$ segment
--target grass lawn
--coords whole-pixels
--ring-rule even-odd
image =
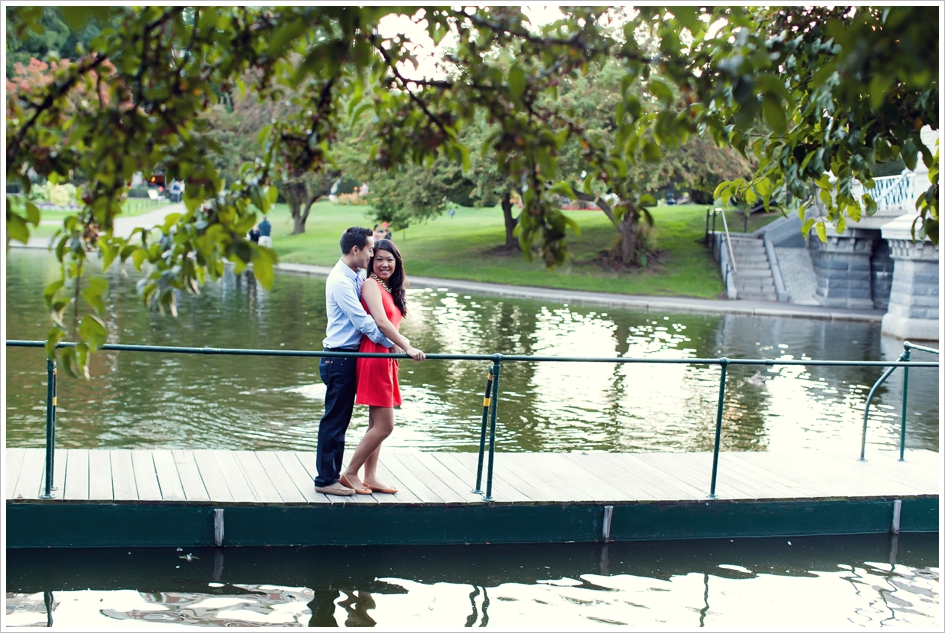
[[[396,233],[393,237],[404,256],[408,274],[486,282],[632,294],[715,298],[723,292],[723,283],[716,264],[704,244],[705,205],[677,205],[652,209],[657,229],[657,257],[651,259],[646,269],[617,272],[603,268],[594,261],[600,251],[610,247],[618,234],[603,213],[595,211],[567,211],[581,226],[581,235],[567,237],[575,259],[560,269],[548,270],[540,260],[526,261],[522,254],[507,255],[493,254],[492,250],[504,243],[504,226],[500,208],[459,208],[453,217],[446,215]],[[314,205],[303,235],[291,235],[292,222],[286,205],[278,204],[268,218],[273,225],[273,246],[282,262],[332,266],[340,255],[339,238],[345,228],[354,225],[373,226],[368,207],[338,206],[326,201]]]

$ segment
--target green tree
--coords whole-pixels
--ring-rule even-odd
[[[45,289],[55,324],[48,337],[49,349],[64,336],[63,310],[82,301],[93,312],[102,309],[100,280],[90,279],[81,293],[82,265],[90,249],[99,251],[106,267],[118,258],[150,267],[141,292],[146,303],[174,311],[174,289],[195,291],[206,276],[219,277],[226,259],[241,267],[251,262],[261,283],[271,283],[274,254],[243,239],[258,210],[268,209],[279,174],[312,173],[331,168],[330,151],[342,122],[368,115],[371,160],[382,169],[444,157],[469,168],[471,151],[459,140],[462,129],[480,115],[496,130],[488,140],[498,171],[521,188],[523,206],[516,231],[526,257],[535,249],[550,266],[568,260],[567,219],[556,206],[560,196],[577,197],[558,162],[566,143],[577,142],[589,167],[580,192],[593,197],[609,190],[619,202],[609,212],[615,221],[643,216],[652,199],[631,176],[631,168],[701,135],[758,161],[752,177],[721,185],[716,194],[772,203],[792,195],[810,206],[812,184],[838,231],[864,211],[850,193],[854,179],[873,186],[871,165],[900,157],[912,169],[921,154],[933,182],[918,204],[917,233],[938,242],[937,158],[921,143],[919,131],[926,125],[938,130],[938,7],[656,7],[618,8],[568,7],[562,19],[534,28],[519,7],[428,7],[409,11],[435,43],[449,34],[457,43],[442,63],[450,68],[445,78],[425,77],[409,66],[416,59],[411,35],[382,36],[380,21],[404,9],[379,6],[310,6],[280,7],[62,7],[74,29],[90,14],[107,27],[35,97],[12,96],[7,102],[7,179],[29,190],[31,172],[54,181],[79,175],[84,205],[56,245],[63,278]],[[202,115],[248,73],[257,78],[247,88],[261,100],[280,100],[284,91],[298,91],[297,114],[270,126],[260,158],[224,187],[211,156],[218,148]],[[186,213],[169,218],[163,230],[174,238],[155,245],[143,231],[126,240],[113,234],[113,222],[133,174],[162,165],[169,177],[186,180]],[[556,103],[560,85],[613,62],[622,74],[612,137],[595,137]],[[83,372],[89,352],[104,342],[107,331],[91,312],[77,329],[78,346],[61,352],[67,369]],[[13,40],[26,41],[30,32],[42,33],[43,8],[22,5],[6,10]],[[28,204],[23,216],[7,205],[8,238],[25,240],[40,211]],[[82,86],[93,98],[71,102],[68,95]],[[825,220],[805,222],[823,238]],[[865,212],[876,208],[867,195]],[[509,52],[510,66],[498,52]]]

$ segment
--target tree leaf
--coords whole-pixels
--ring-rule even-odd
[[[510,92],[513,98],[519,101],[524,93],[526,82],[525,73],[520,64],[516,63],[510,67],[508,78],[508,83]]]
[[[51,359],[55,359],[55,351],[59,341],[66,336],[65,331],[57,327],[53,327],[48,331],[45,343],[45,347],[47,354],[47,358]]]
[[[28,243],[30,234],[29,230],[23,217],[7,208],[7,239],[13,239],[24,244]]]
[[[918,150],[915,143],[912,139],[909,139],[902,145],[901,156],[904,163],[910,170],[915,170],[917,162]]]
[[[826,235],[826,227],[824,222],[825,221],[821,220],[816,222],[814,226],[817,235],[821,242],[825,243],[827,242]]]
[[[107,341],[107,337],[108,333],[106,325],[97,317],[93,315],[87,315],[82,318],[79,328],[79,333],[84,341],[88,344],[89,348],[93,351],[100,349]]]
[[[763,99],[763,115],[766,122],[776,134],[784,134],[787,129],[787,119],[780,99],[769,92]]]

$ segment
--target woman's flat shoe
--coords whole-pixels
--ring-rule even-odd
[[[357,494],[368,495],[372,494],[371,489],[367,487],[361,488],[356,488],[352,485],[349,482],[345,476],[341,475],[339,479],[340,483],[345,486],[354,490]]]
[[[376,486],[372,486],[365,483],[364,485],[368,488],[374,493],[391,494],[397,494],[398,490],[394,488],[385,488]]]

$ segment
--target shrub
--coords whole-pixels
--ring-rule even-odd
[[[144,185],[137,186],[129,188],[128,197],[131,198],[149,198],[148,187]]]
[[[360,196],[358,192],[355,192],[337,195],[337,204],[346,205],[366,205],[367,203],[365,199]]]

